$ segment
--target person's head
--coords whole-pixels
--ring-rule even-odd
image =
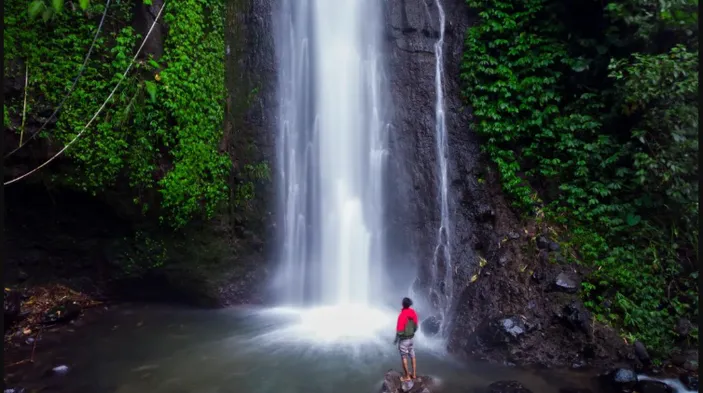
[[[411,307],[413,303],[411,299],[407,297],[404,297],[402,301],[402,308],[405,309],[409,308]]]

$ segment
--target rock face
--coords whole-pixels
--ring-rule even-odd
[[[556,366],[608,365],[633,354],[611,330],[596,325],[592,328],[591,317],[578,298],[580,274],[572,269],[554,264],[562,262],[559,244],[546,233],[527,234],[502,194],[496,172],[480,153],[480,141],[472,131],[470,109],[462,102],[459,76],[465,33],[476,18],[463,0],[442,0],[442,4],[446,18],[443,52],[445,113],[448,136],[448,187],[450,222],[448,230],[451,254],[452,284],[442,283],[435,289],[454,298],[453,318],[448,321],[449,350],[455,354],[477,357],[497,362],[534,363]],[[388,0],[386,4],[388,67],[395,113],[389,139],[390,158],[387,192],[388,254],[399,293],[407,293],[408,283],[413,282],[416,307],[421,315],[432,316],[436,299],[429,299],[430,271],[440,223],[438,166],[435,133],[435,55],[432,48],[440,35],[437,2],[422,0]],[[443,277],[447,262],[440,261],[438,277]]]

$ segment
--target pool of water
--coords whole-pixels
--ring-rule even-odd
[[[321,393],[345,393],[378,392],[385,370],[401,367],[393,340],[394,310],[359,310],[352,307],[308,310],[239,308],[219,310],[199,310],[150,305],[118,307],[103,314],[98,320],[62,336],[61,341],[45,345],[41,340],[36,350],[35,374],[8,370],[10,382],[24,386],[30,391],[41,388],[41,392],[74,393]],[[442,393],[481,393],[492,381],[516,379],[535,392],[557,393],[560,387],[586,387],[586,378],[570,372],[545,371],[538,372],[478,363],[461,364],[446,354],[439,343],[419,336],[416,341],[419,374],[439,378]],[[39,373],[61,364],[69,365],[70,371],[64,376],[46,376]]]

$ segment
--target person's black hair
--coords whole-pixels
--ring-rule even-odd
[[[404,297],[402,301],[402,305],[403,309],[406,309],[412,306],[413,303],[411,299],[407,297]]]

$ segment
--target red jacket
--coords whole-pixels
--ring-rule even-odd
[[[411,319],[414,321],[416,327],[419,326],[418,318],[416,313],[411,307],[406,309],[402,309],[398,317],[396,331],[400,333],[404,331],[408,320]]]

